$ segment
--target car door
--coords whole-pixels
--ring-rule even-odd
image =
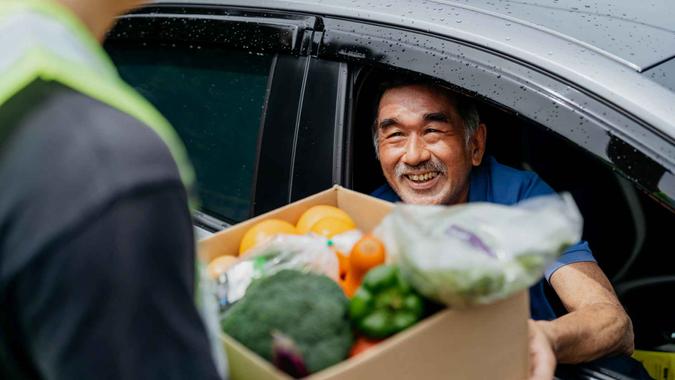
[[[197,175],[197,190],[201,204],[195,215],[197,231],[204,235],[331,186],[336,176],[333,146],[342,111],[335,78],[345,73],[344,63],[319,61],[315,56],[321,28],[320,19],[310,16],[260,11],[234,7],[158,5],[144,8],[123,17],[109,35],[105,45],[122,77],[153,104],[173,125],[185,144]]]

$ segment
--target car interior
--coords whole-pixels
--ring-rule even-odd
[[[675,343],[675,308],[663,304],[675,290],[675,276],[669,276],[673,269],[664,263],[670,262],[668,248],[668,232],[675,224],[675,214],[638,189],[634,184],[620,175],[607,164],[544,126],[521,117],[514,112],[476,98],[480,116],[488,129],[486,154],[494,156],[501,163],[523,170],[533,170],[558,192],[569,191],[573,196],[584,218],[583,238],[588,241],[598,263],[614,286],[622,303],[633,320],[637,348],[648,349]],[[398,73],[383,68],[363,67],[354,71],[354,97],[352,143],[353,189],[369,194],[386,182],[375,155],[370,129],[376,115],[379,84]],[[564,308],[559,302],[554,307],[564,314]],[[553,301],[558,299],[549,287]]]

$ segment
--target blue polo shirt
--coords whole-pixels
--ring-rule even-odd
[[[534,172],[522,171],[500,164],[492,157],[487,156],[482,164],[472,170],[470,177],[470,184],[468,198],[468,202],[488,202],[506,205],[511,205],[528,198],[555,193],[553,189],[547,184]],[[567,249],[544,273],[545,280],[549,281],[552,274],[558,269],[565,265],[578,262],[596,262],[586,241],[582,241]],[[532,318],[536,320],[551,320],[557,317],[545,293],[546,282],[542,279],[530,288],[530,305]],[[392,202],[402,201],[389,185],[385,184],[371,194],[375,197]]]

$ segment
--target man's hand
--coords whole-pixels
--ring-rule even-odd
[[[556,366],[556,361],[552,346],[552,343],[542,329],[533,320],[529,320],[529,342],[530,364],[530,375],[529,380],[549,380],[553,379],[554,373]]]

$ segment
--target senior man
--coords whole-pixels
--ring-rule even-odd
[[[492,157],[484,156],[487,135],[485,125],[481,123],[475,106],[469,100],[437,84],[413,78],[406,78],[383,85],[372,135],[386,183],[372,194],[382,199],[409,203],[450,205],[481,201],[510,205],[527,198],[555,192],[533,172],[520,171],[500,164]],[[631,322],[617,298],[610,283],[597,264],[586,242],[580,242],[566,250],[562,255],[545,273],[545,278],[530,288],[531,312],[531,352],[541,374],[552,361],[547,356],[549,345],[559,363],[578,363],[616,354],[631,354],[633,350],[633,334]],[[544,280],[550,284],[568,312],[561,316],[556,315],[546,295]]]

